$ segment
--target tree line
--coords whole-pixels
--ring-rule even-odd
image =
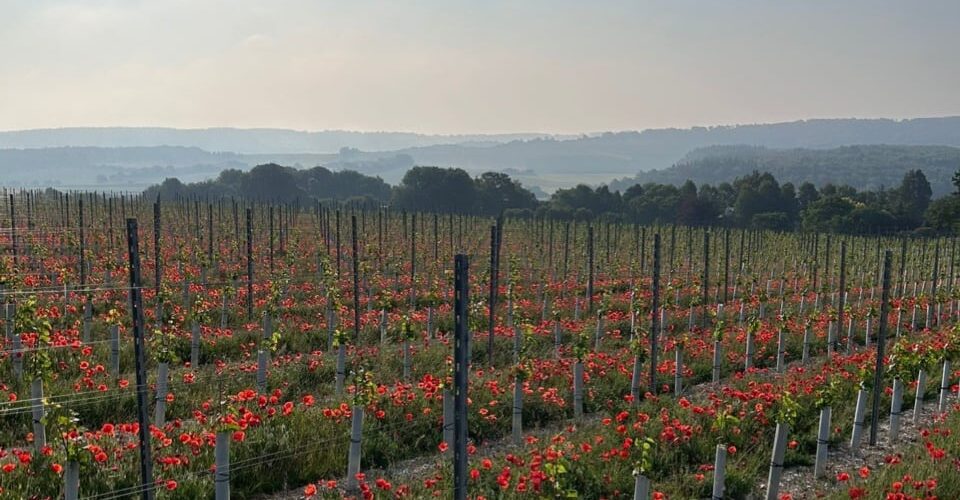
[[[771,173],[756,171],[728,182],[697,185],[689,180],[679,186],[655,183],[635,184],[620,192],[603,185],[594,188],[583,184],[556,191],[547,201],[538,201],[532,192],[505,173],[487,172],[473,178],[464,169],[419,166],[409,169],[398,186],[391,186],[379,178],[348,170],[334,171],[321,167],[301,170],[268,163],[245,172],[231,169],[222,172],[216,179],[187,185],[174,178],[146,189],[145,196],[162,199],[231,197],[279,202],[318,200],[373,206],[388,205],[396,209],[437,212],[585,220],[598,219],[645,224],[718,225],[783,231],[802,230],[868,234],[912,231],[960,232],[960,170],[953,178],[953,193],[933,201],[931,185],[922,170],[909,170],[895,189],[861,190],[845,185],[826,184],[818,188],[808,181],[797,186],[789,182],[781,184]]]
[[[905,173],[912,169],[921,169],[931,184],[934,198],[949,194],[952,174],[960,163],[960,148],[944,146],[892,145],[876,144],[846,146],[830,149],[810,149],[806,148],[774,149],[746,145],[712,146],[695,149],[669,168],[642,172],[632,177],[611,181],[610,187],[622,192],[635,184],[651,182],[682,185],[688,178],[699,184],[706,183],[717,184],[747,175],[754,171],[772,173],[781,183],[792,182],[798,185],[808,181],[819,187],[828,183],[851,186],[859,190],[877,190],[898,185]]]

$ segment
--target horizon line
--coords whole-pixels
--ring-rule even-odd
[[[71,125],[55,127],[43,127],[19,129],[0,129],[0,134],[8,134],[73,130],[101,130],[114,129],[137,130],[157,129],[189,132],[194,131],[213,131],[218,130],[241,131],[275,131],[311,134],[330,133],[371,134],[398,134],[425,137],[490,137],[514,135],[524,135],[538,137],[564,137],[595,136],[608,133],[641,133],[649,131],[688,131],[698,129],[715,129],[792,124],[823,121],[887,121],[899,123],[918,120],[955,119],[960,118],[960,114],[948,114],[946,115],[927,115],[907,117],[822,117],[800,118],[793,120],[769,122],[749,122],[703,125],[657,127],[570,132],[536,132],[518,131],[449,133],[419,132],[405,130],[343,129],[334,128],[316,129],[309,129],[274,127],[249,127],[224,125],[201,127],[183,127],[160,125]]]

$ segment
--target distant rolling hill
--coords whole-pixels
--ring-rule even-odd
[[[306,167],[324,165],[332,169],[350,168],[395,184],[412,165],[458,166],[476,175],[484,171],[505,171],[528,186],[552,190],[581,183],[599,184],[641,173],[677,165],[677,172],[693,159],[685,155],[703,147],[743,145],[776,149],[823,150],[858,144],[878,144],[900,146],[960,146],[960,117],[904,119],[818,119],[783,123],[651,130],[574,136],[523,134],[442,136],[387,132],[306,132],[276,129],[80,128],[0,132],[0,164],[6,185],[123,188],[141,188],[173,175],[190,182],[212,177],[223,168],[245,168],[269,162]],[[899,169],[909,158],[892,156],[902,150],[878,150],[869,160],[889,172]],[[806,172],[814,182],[842,182],[845,177],[829,170],[841,163],[827,163],[813,152],[806,155],[828,170]],[[853,173],[848,178],[865,186],[867,181],[892,185],[891,178],[881,176],[871,180]],[[756,153],[755,160],[775,168],[779,164],[774,153]],[[916,159],[935,168],[945,168],[934,156]],[[744,165],[731,165],[722,171],[734,174]],[[865,172],[868,165],[863,161],[851,164]]]
[[[226,128],[184,129],[157,127],[69,127],[64,128],[0,131],[0,149],[48,148],[65,146],[82,147],[132,147],[173,146],[194,147],[209,151],[225,151],[247,154],[337,153],[341,148],[356,148],[371,151],[384,151],[441,144],[460,144],[479,146],[543,137],[551,134],[535,133],[451,135],[422,134],[402,132],[363,132],[338,130],[318,131],[304,131],[285,129],[260,128],[248,129]]]

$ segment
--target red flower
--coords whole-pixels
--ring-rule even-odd
[[[843,482],[844,482],[850,479],[849,473],[845,472],[841,472],[837,474],[837,480]]]
[[[178,483],[174,480],[170,480],[166,481],[165,486],[168,491],[172,491],[176,489],[178,485]]]
[[[304,496],[307,498],[311,498],[317,493],[317,489],[315,485],[313,484],[308,484],[304,489]]]
[[[860,477],[865,479],[869,477],[870,473],[870,468],[865,466],[860,468],[858,473]]]
[[[239,442],[243,442],[245,439],[245,432],[241,430],[238,430],[233,433],[232,438],[234,441]]]

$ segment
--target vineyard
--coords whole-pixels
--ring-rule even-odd
[[[8,191],[3,201],[0,267],[5,330],[0,351],[0,498],[447,498],[770,498],[960,498],[960,321],[960,287],[956,287],[956,240],[701,228],[401,212],[389,208],[322,203],[273,204],[226,199],[165,201],[106,194]]]

